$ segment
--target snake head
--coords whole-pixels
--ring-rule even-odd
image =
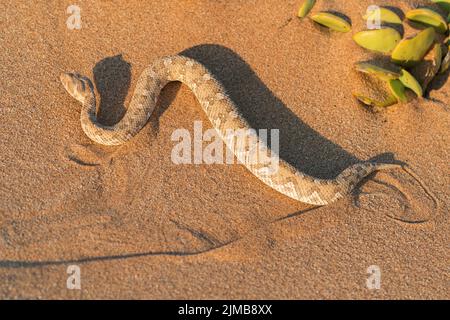
[[[94,97],[94,92],[92,83],[89,78],[80,75],[76,73],[63,73],[60,75],[60,79],[64,87],[69,94],[77,100],[83,103],[88,99]]]

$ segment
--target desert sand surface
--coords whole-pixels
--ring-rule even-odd
[[[373,55],[352,42],[352,34],[366,27],[362,16],[373,0],[318,1],[314,10],[336,10],[352,19],[352,32],[343,35],[295,18],[301,0],[227,1],[188,0],[116,1],[79,0],[75,4],[81,8],[81,30],[67,27],[69,1],[20,1],[4,0],[0,2],[0,116],[0,299],[87,299],[303,299],[389,299],[449,299],[450,226],[449,219],[449,106],[450,96],[449,73],[437,76],[427,97],[375,113],[358,103],[351,93],[365,84],[352,65]],[[297,168],[318,178],[333,178],[346,167],[362,160],[406,163],[414,175],[402,170],[376,172],[363,181],[351,196],[326,206],[316,207],[294,201],[263,184],[241,165],[204,164],[176,165],[171,161],[172,131],[183,127],[192,132],[194,121],[202,121],[204,130],[212,127],[192,92],[184,85],[172,82],[164,89],[148,125],[127,144],[108,148],[94,143],[84,134],[80,125],[80,104],[68,95],[58,79],[61,72],[75,70],[93,79],[100,103],[99,118],[108,125],[121,119],[131,98],[138,75],[157,57],[181,53],[204,63],[223,84],[238,107],[255,128],[280,129],[280,156]],[[405,12],[428,1],[376,0],[378,5],[389,5]],[[75,264],[81,271],[81,290],[67,289],[68,267]],[[366,284],[369,266],[377,266],[381,272],[381,288],[370,290]],[[407,26],[405,34],[416,32]]]

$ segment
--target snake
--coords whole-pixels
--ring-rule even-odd
[[[332,179],[317,178],[306,174],[280,158],[278,152],[269,146],[266,140],[256,134],[235,104],[230,98],[223,86],[207,68],[203,63],[191,58],[178,54],[158,58],[145,68],[139,77],[129,105],[122,119],[113,125],[104,125],[98,121],[97,116],[95,89],[90,79],[75,72],[65,72],[60,75],[60,79],[66,91],[82,104],[80,120],[83,131],[95,143],[112,146],[123,144],[137,135],[146,124],[155,109],[162,89],[170,82],[177,81],[187,85],[194,94],[218,135],[241,163],[256,177],[271,188],[297,201],[318,206],[328,205],[350,194],[356,186],[367,176],[375,171],[402,168],[401,164],[381,163],[370,161],[362,161],[349,166]],[[236,132],[247,132],[249,138],[238,144],[231,134]],[[267,154],[264,158],[261,154]]]

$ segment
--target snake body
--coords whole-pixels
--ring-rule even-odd
[[[335,201],[350,193],[356,184],[360,182],[364,177],[377,170],[391,169],[401,167],[395,164],[364,162],[352,165],[345,169],[335,179],[318,179],[305,174],[278,157],[276,153],[270,150],[265,141],[254,135],[248,144],[237,146],[228,138],[229,132],[243,131],[254,132],[233,102],[227,95],[225,90],[204,65],[193,59],[179,55],[158,58],[142,72],[137,83],[132,99],[125,115],[117,124],[110,126],[103,125],[97,121],[96,101],[93,84],[88,78],[75,73],[63,73],[60,78],[66,90],[76,99],[82,103],[81,118],[81,126],[86,135],[95,142],[105,145],[118,145],[124,143],[133,137],[144,127],[155,108],[159,94],[164,86],[171,81],[179,81],[187,85],[195,95],[204,111],[219,135],[233,152],[239,161],[254,175],[270,187],[296,200],[315,205],[326,205]],[[251,143],[257,143],[259,149],[270,152],[270,158],[278,163],[277,170],[268,167],[268,161],[255,161],[254,152]]]

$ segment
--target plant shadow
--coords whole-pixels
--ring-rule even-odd
[[[430,84],[427,90],[427,94],[428,96],[430,92],[435,90],[439,90],[444,87],[445,84],[447,83],[450,76],[450,68],[443,73],[439,73],[433,80]]]

